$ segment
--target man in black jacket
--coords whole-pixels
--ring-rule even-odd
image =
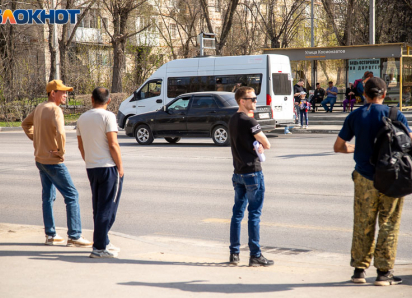
[[[325,93],[325,91],[324,89],[320,87],[320,83],[316,83],[316,88],[314,92],[314,97],[313,95],[311,102],[312,108],[312,112],[313,114],[316,110],[316,103],[319,103],[323,101]]]

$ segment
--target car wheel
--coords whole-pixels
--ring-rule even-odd
[[[173,144],[174,144],[180,141],[181,138],[179,137],[173,137],[175,138],[169,137],[165,137],[165,140],[170,143]]]
[[[230,144],[230,142],[229,133],[227,128],[223,126],[218,126],[214,128],[212,132],[212,138],[215,144],[221,146],[226,146]]]
[[[140,145],[149,145],[153,142],[154,138],[152,133],[150,129],[147,125],[141,124],[143,125],[139,125],[135,131],[135,137],[137,141]]]

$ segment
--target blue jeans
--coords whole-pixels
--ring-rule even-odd
[[[308,112],[305,110],[300,110],[300,120],[301,126],[305,125],[303,123],[303,116],[305,119],[305,124],[307,127],[308,123]]]
[[[332,112],[333,107],[336,101],[336,97],[327,97],[326,99],[321,102],[321,104],[325,110],[325,111],[329,111]],[[330,109],[328,108],[326,104],[329,103],[330,105]]]
[[[260,218],[263,205],[265,188],[263,172],[253,172],[255,173],[241,174],[233,174],[232,180],[235,192],[235,203],[233,207],[233,213],[230,228],[230,253],[240,253],[240,242],[241,222],[244,216],[244,212],[247,204],[248,204],[248,227],[250,256],[254,256],[259,257],[261,253],[259,242],[260,238]]]
[[[55,236],[56,234],[53,212],[53,204],[56,199],[56,187],[63,196],[66,207],[68,234],[69,238],[78,239],[81,235],[81,226],[80,209],[78,199],[78,193],[71,179],[69,172],[64,164],[49,165],[36,162],[36,165],[39,170],[42,186],[42,200],[43,218],[46,236]]]

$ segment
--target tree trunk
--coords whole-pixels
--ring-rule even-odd
[[[111,92],[114,93],[118,93],[122,92],[122,73],[124,66],[124,61],[125,57],[124,54],[125,42],[119,41],[115,41],[112,43],[113,47],[113,58],[114,56],[113,65],[113,74]]]
[[[49,31],[48,38],[48,45],[50,53],[50,68],[49,81],[51,81],[55,79],[56,65],[56,56],[57,52],[56,51],[53,47],[53,26],[52,24],[48,24]]]
[[[279,38],[274,37],[276,38],[272,38],[271,41],[271,48],[280,48],[280,43],[278,39]]]

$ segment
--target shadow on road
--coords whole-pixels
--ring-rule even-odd
[[[138,147],[147,149],[150,148],[172,148],[176,147],[183,148],[194,148],[199,147],[218,148],[222,148],[222,146],[218,146],[212,143],[183,143],[185,142],[180,143],[180,142],[175,144],[163,143],[154,143],[150,145],[140,145],[136,142],[137,143],[125,143],[119,142],[120,147]],[[227,146],[225,146],[229,148],[231,147]]]
[[[200,280],[192,280],[194,281],[182,282],[159,283],[137,282],[118,283],[119,285],[153,287],[171,289],[177,289],[182,291],[198,293],[236,293],[240,294],[243,293],[262,293],[273,292],[288,291],[300,288],[309,288],[348,287],[360,287],[348,281],[342,282],[318,283],[287,284],[240,284],[242,283],[234,284],[208,284],[202,283],[208,281]],[[374,279],[366,281],[370,284],[362,285],[363,286],[373,286]],[[409,278],[412,276],[405,276],[405,278]],[[403,285],[399,285],[398,287]]]
[[[289,159],[303,157],[318,157],[322,156],[335,155],[335,153],[331,152],[320,152],[322,153],[306,154],[294,154],[278,156],[280,158],[285,159]]]

